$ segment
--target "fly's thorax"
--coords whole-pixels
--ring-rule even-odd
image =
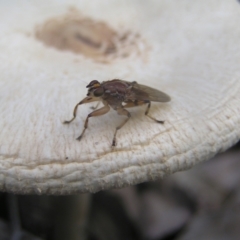
[[[112,81],[107,81],[102,83],[102,86],[106,95],[117,96],[122,96],[126,94],[129,88],[129,86],[127,82],[119,80],[110,80]]]

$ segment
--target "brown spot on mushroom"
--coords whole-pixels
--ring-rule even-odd
[[[111,59],[118,58],[124,58],[128,57],[133,53],[139,55],[138,42],[142,45],[140,35],[136,33],[132,33],[129,31],[122,31],[124,32],[114,30],[106,23],[81,16],[78,11],[72,11],[64,15],[49,19],[42,24],[36,27],[35,36],[37,39],[41,41],[47,46],[53,47],[60,50],[68,50],[78,54],[82,54],[97,61],[106,62]]]

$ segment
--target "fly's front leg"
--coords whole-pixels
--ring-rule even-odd
[[[126,109],[122,108],[118,108],[117,111],[119,115],[123,115],[127,116],[127,119],[117,127],[116,128],[113,139],[112,143],[112,147],[116,146],[116,135],[118,130],[124,126],[131,116],[131,115]]]
[[[154,118],[153,117],[148,115],[151,105],[151,102],[149,100],[145,100],[147,101],[143,101],[148,104],[147,108],[145,112],[145,115],[152,119],[153,120],[158,123],[164,124],[164,121],[158,120]]]
[[[76,105],[73,112],[73,118],[71,120],[67,120],[62,123],[64,124],[68,124],[72,122],[76,117],[77,110],[79,105],[95,101],[99,101],[100,100],[95,98],[89,97],[87,97],[85,98]]]
[[[84,128],[81,134],[81,135],[76,139],[80,141],[84,134],[84,133],[88,126],[88,120],[90,117],[94,117],[103,115],[107,113],[110,109],[111,108],[107,105],[105,105],[105,106],[99,109],[94,111],[89,114],[88,115],[85,121]]]
[[[77,109],[80,104],[80,101],[75,107],[73,113],[73,118],[70,120],[66,120],[62,123],[64,124],[68,124],[72,122],[76,117],[76,115]]]

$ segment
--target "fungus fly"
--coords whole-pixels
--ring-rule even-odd
[[[171,100],[169,96],[163,92],[147,86],[139,84],[135,81],[131,82],[115,79],[114,80],[106,81],[100,83],[96,80],[91,81],[87,86],[88,90],[87,96],[76,105],[73,112],[73,118],[68,121],[64,121],[64,124],[68,124],[72,122],[76,117],[77,109],[79,105],[83,104],[97,101],[102,102],[104,106],[90,113],[86,118],[83,130],[81,134],[76,140],[81,140],[88,126],[88,121],[90,117],[95,117],[103,115],[107,113],[110,109],[110,107],[117,111],[118,115],[122,115],[127,117],[120,125],[116,127],[113,138],[112,143],[112,147],[116,146],[116,137],[117,131],[123,127],[132,115],[125,109],[127,108],[136,107],[147,103],[147,107],[144,114],[156,122],[162,124],[165,122],[156,119],[149,115],[148,115],[151,105],[151,101],[156,102],[167,102]]]

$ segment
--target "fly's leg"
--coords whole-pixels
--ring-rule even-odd
[[[73,112],[73,118],[71,120],[67,120],[62,123],[64,124],[68,124],[72,122],[76,117],[77,110],[79,105],[95,101],[98,101],[98,99],[95,99],[91,97],[87,97],[85,98],[76,105]]]
[[[68,124],[72,122],[76,117],[76,113],[79,105],[81,104],[79,102],[75,107],[73,113],[73,118],[70,120],[66,120],[62,123],[64,124]]]
[[[81,134],[81,135],[76,139],[80,141],[84,134],[86,129],[87,129],[88,125],[88,119],[91,117],[95,117],[103,115],[107,113],[110,109],[111,108],[107,105],[106,105],[101,108],[92,112],[89,114],[88,115],[85,121],[84,128]]]
[[[145,100],[144,103],[148,104],[147,108],[145,112],[145,115],[151,119],[158,123],[164,124],[164,121],[158,120],[154,118],[153,117],[148,115],[151,105],[151,102],[149,100]]]
[[[145,110],[145,115],[153,120],[158,123],[164,124],[164,121],[158,120],[154,118],[153,117],[148,115],[151,105],[151,102],[148,100],[143,101],[141,100],[137,101],[136,99],[136,101],[132,102],[134,101],[127,102],[127,104],[123,107],[126,108],[127,108],[139,106],[144,104],[148,104],[146,111]]]
[[[122,108],[117,108],[117,112],[119,115],[123,115],[127,116],[127,119],[124,121],[117,127],[116,128],[113,139],[112,143],[112,147],[116,146],[116,135],[118,130],[124,126],[131,116],[131,115],[126,109]]]

